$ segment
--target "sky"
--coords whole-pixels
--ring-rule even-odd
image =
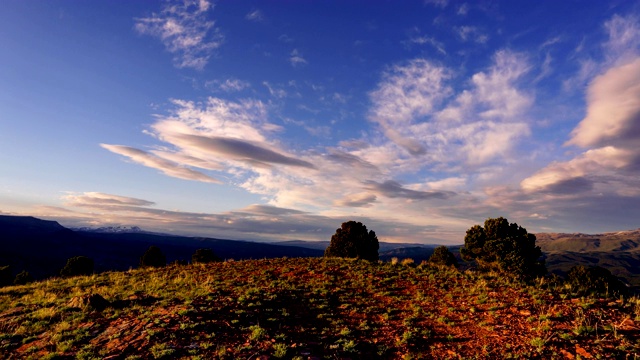
[[[0,214],[33,216],[57,221],[68,227],[139,226],[146,230],[185,235],[264,241],[291,240],[328,240],[343,221],[361,221],[383,241],[443,244],[462,244],[466,229],[491,217],[503,216],[533,232],[572,232],[597,233],[640,228],[640,1],[242,1],[110,1],[6,0],[0,13]]]

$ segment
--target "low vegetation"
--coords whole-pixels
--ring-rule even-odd
[[[528,284],[498,273],[479,273],[426,263],[418,266],[409,261],[386,263],[334,258],[296,259],[272,259],[171,266],[57,279],[0,289],[0,351],[6,357],[42,359],[60,357],[83,359],[101,359],[115,354],[127,359],[155,358],[226,359],[389,358],[578,358],[631,358],[640,355],[640,298],[607,298],[583,296],[572,285],[539,280]]]

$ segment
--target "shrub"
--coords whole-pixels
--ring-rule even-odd
[[[439,265],[450,266],[458,267],[458,261],[451,251],[445,246],[440,246],[435,249],[433,253],[430,257],[428,261],[433,264]]]
[[[162,252],[157,246],[152,245],[149,248],[140,259],[140,267],[162,267],[166,265],[166,256]]]
[[[377,262],[379,245],[378,239],[374,231],[368,231],[365,225],[360,222],[353,221],[343,222],[340,228],[337,229],[335,234],[331,238],[331,242],[325,251],[325,257],[333,257],[358,258]]]
[[[199,249],[195,251],[195,252],[192,256],[192,263],[196,264],[197,263],[203,263],[218,262],[222,260],[222,259],[217,256],[211,249],[207,248],[203,249]]]
[[[544,261],[540,259],[542,254],[540,247],[535,245],[536,239],[535,235],[528,233],[526,229],[514,223],[510,224],[505,218],[490,218],[486,220],[483,227],[476,225],[467,230],[464,247],[459,250],[464,260],[477,260],[479,267],[484,270],[495,270],[528,279],[546,274],[546,269]]]
[[[21,271],[23,272],[18,273],[15,278],[14,281],[14,285],[24,285],[33,282],[34,280],[30,273],[26,271]]]
[[[94,262],[92,259],[85,256],[76,256],[68,259],[66,264],[64,268],[60,271],[60,275],[64,277],[69,277],[87,275],[91,275],[94,270]]]
[[[597,266],[593,266],[575,265],[567,274],[567,280],[577,291],[581,295],[593,294],[606,295],[618,295],[626,292],[626,286],[615,276],[607,269]]]

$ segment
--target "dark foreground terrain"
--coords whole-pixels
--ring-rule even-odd
[[[595,358],[636,359],[640,354],[640,299],[574,297],[570,287],[539,282],[532,287],[504,277],[410,263],[371,263],[364,261],[314,258],[276,259],[238,261],[103,273],[93,276],[57,279],[0,289],[0,359],[67,359],[148,359],[171,358],[198,359],[383,359],[418,358],[448,359],[471,358],[535,358],[582,359]]]

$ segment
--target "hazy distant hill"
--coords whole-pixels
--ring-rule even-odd
[[[0,265],[11,265],[14,273],[27,269],[36,279],[56,275],[70,257],[82,255],[94,259],[96,272],[111,270],[125,270],[138,266],[140,258],[151,245],[158,245],[167,257],[168,262],[176,260],[189,260],[197,248],[211,248],[219,256],[225,259],[254,259],[284,257],[308,257],[323,256],[323,251],[307,248],[241,241],[219,239],[187,237],[149,233],[134,229],[132,233],[102,230],[73,231],[62,226],[54,221],[46,221],[31,217],[9,216],[0,216]]]
[[[439,245],[428,244],[406,243],[395,243],[380,241],[379,244],[379,252],[384,252],[396,249],[405,248],[417,248],[432,249]],[[325,251],[324,250],[330,245],[330,241],[315,241],[293,240],[285,241],[276,242],[273,244],[295,246],[316,249]]]
[[[546,233],[536,234],[538,244],[545,254],[548,269],[552,272],[563,275],[573,266],[577,264],[602,266],[610,270],[614,275],[624,278],[636,287],[640,287],[640,229],[636,230],[613,232],[593,235],[577,233],[573,234],[559,233]]]
[[[186,237],[146,232],[136,227],[125,228],[117,227],[72,231],[55,222],[24,216],[0,216],[0,265],[12,265],[14,272],[27,270],[38,279],[57,274],[68,258],[80,255],[88,256],[94,259],[97,271],[124,270],[138,266],[139,258],[150,245],[157,245],[163,250],[169,262],[176,260],[188,260],[197,248],[212,248],[220,257],[228,259],[252,259],[285,257],[317,257],[323,254],[330,241],[287,241],[275,243],[264,243],[196,237]],[[537,233],[537,243],[545,254],[548,268],[551,272],[563,275],[575,264],[597,265],[607,268],[615,275],[626,279],[636,287],[640,287],[640,229],[631,231],[624,231],[592,235],[583,234]],[[437,245],[380,242],[380,259],[387,261],[394,257],[401,259],[411,258],[417,263],[428,259]],[[460,245],[448,247],[457,255]]]

